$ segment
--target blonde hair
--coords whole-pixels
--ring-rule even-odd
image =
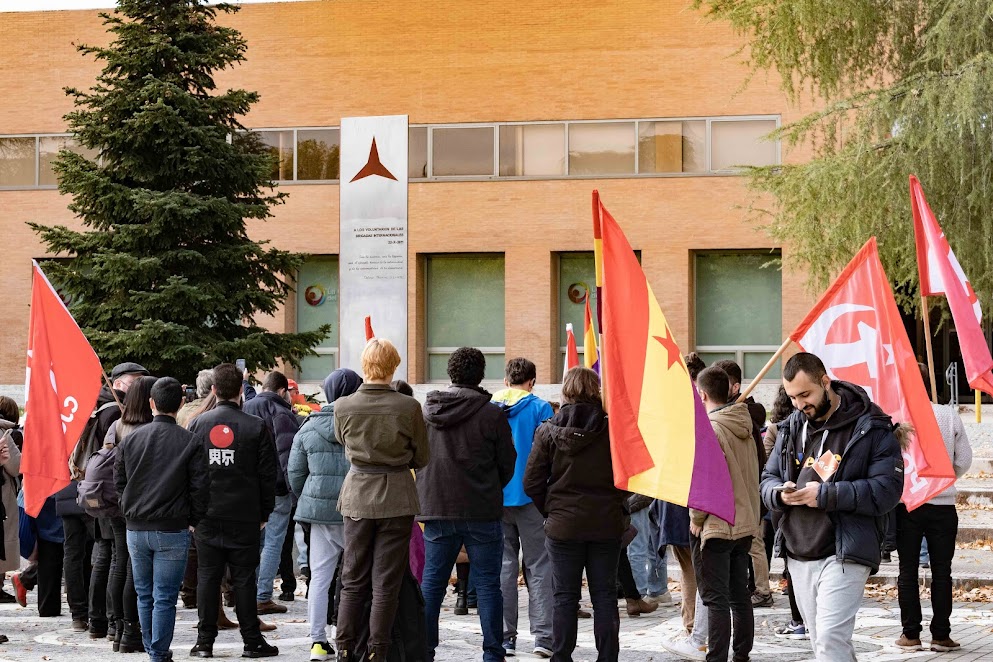
[[[397,349],[389,340],[380,338],[372,338],[367,344],[362,354],[361,360],[364,376],[367,381],[378,381],[391,380],[401,361],[400,355]]]

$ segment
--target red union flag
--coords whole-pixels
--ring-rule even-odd
[[[66,307],[38,266],[34,263],[27,360],[24,439],[21,469],[24,479],[25,512],[36,517],[47,497],[70,484],[68,460],[93,409],[99,392],[102,369],[99,360]]]
[[[878,254],[876,241],[873,237],[861,249],[790,337],[803,350],[818,355],[824,363],[831,378],[847,381],[863,387],[874,402],[896,422],[909,423],[913,428],[909,447],[903,451],[905,470],[903,501],[911,511],[954,483],[955,476],[921,377],[917,362]]]
[[[920,280],[920,289],[922,296],[943,295],[947,297],[957,333],[969,386],[993,395],[993,359],[980,325],[982,313],[977,297],[928,204],[919,180],[912,174],[909,181],[915,232],[915,239]]]

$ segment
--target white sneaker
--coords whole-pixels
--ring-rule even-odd
[[[689,636],[674,639],[663,639],[660,644],[665,650],[690,660],[698,660],[702,661],[706,660],[707,646],[698,647],[694,644]]]
[[[536,645],[533,650],[532,654],[540,658],[544,658],[546,659],[552,657],[553,651],[547,647]]]

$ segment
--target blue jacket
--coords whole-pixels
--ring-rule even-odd
[[[880,545],[884,529],[885,515],[898,505],[903,491],[904,463],[891,419],[869,400],[862,389],[856,385],[834,381],[831,386],[837,391],[847,389],[862,399],[867,405],[855,423],[850,439],[843,452],[836,472],[819,490],[817,507],[826,511],[835,528],[835,555],[838,562],[853,562],[870,567],[873,573],[878,571],[881,555]],[[800,469],[796,449],[802,434],[804,413],[797,411],[779,425],[779,434],[762,476],[761,495],[764,504],[772,511],[789,511],[774,488],[788,481],[796,481]],[[776,535],[776,549],[779,556],[785,556],[781,526]]]
[[[336,507],[343,483],[350,467],[344,448],[335,437],[334,430],[333,403],[308,416],[293,440],[288,463],[288,473],[289,487],[298,498],[295,517],[296,521],[317,524],[340,524],[343,520]]]
[[[511,480],[504,488],[504,507],[524,506],[533,502],[525,493],[523,486],[523,477],[534,439],[534,434],[539,425],[553,416],[553,411],[549,403],[535,395],[518,389],[508,388],[494,394],[493,399],[506,413],[512,432],[517,455],[514,474]]]
[[[689,531],[690,523],[689,508],[660,500],[656,500],[652,505],[653,517],[659,524],[659,536],[658,545],[661,549],[668,545],[690,548],[690,535]]]

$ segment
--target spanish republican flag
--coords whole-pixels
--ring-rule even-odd
[[[597,345],[596,336],[593,327],[591,309],[589,301],[589,294],[587,294],[585,305],[584,344],[584,366],[600,374],[599,359],[599,351]]]
[[[733,523],[735,518],[734,497],[728,467],[706,412],[686,369],[681,353],[645,275],[622,230],[600,202],[598,192],[594,191],[594,225],[599,225],[602,244],[602,377],[606,397],[614,478],[616,487],[707,512]]]

